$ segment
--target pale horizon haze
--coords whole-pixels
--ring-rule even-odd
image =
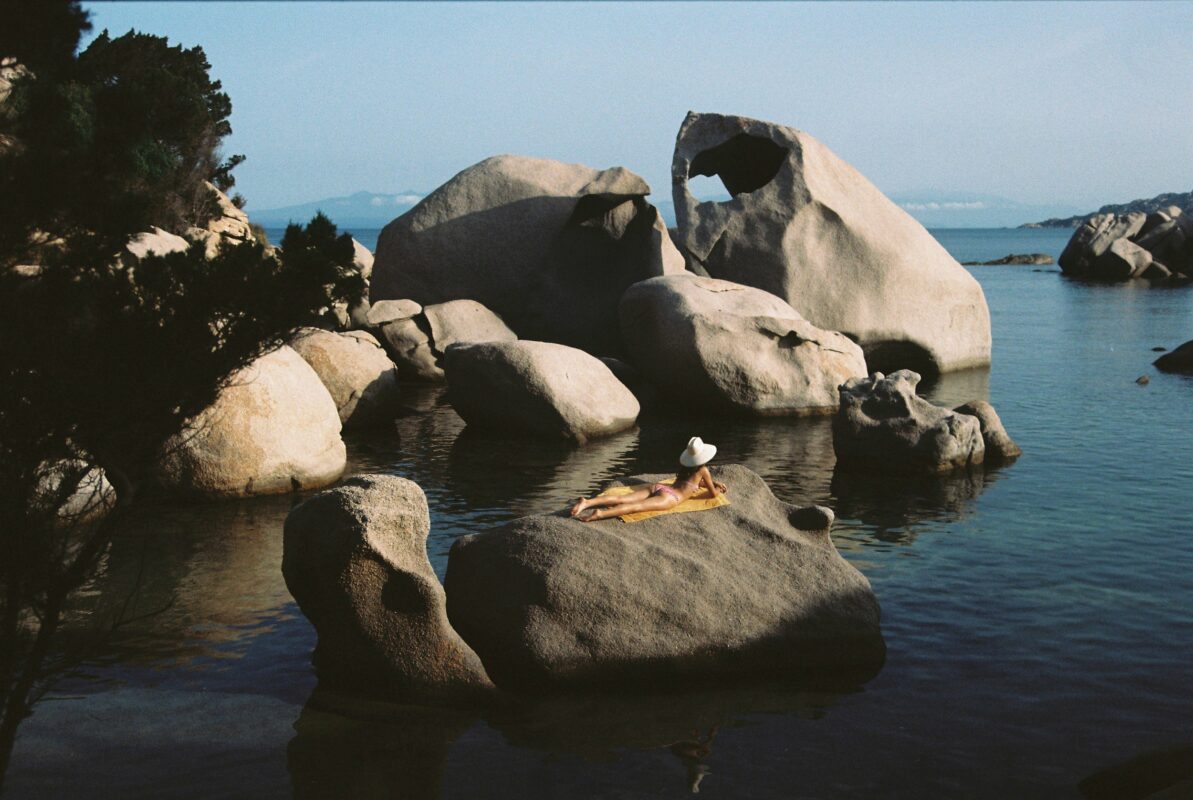
[[[201,45],[233,103],[233,133],[223,149],[248,156],[234,175],[251,211],[358,192],[430,191],[462,169],[492,154],[516,153],[605,167],[622,164],[648,179],[656,200],[670,199],[670,164],[675,134],[688,109],[748,115],[797,127],[820,139],[888,194],[988,193],[1028,204],[1089,208],[1193,187],[1193,2],[1107,3],[427,3],[136,2],[87,4],[96,35],[107,27],[115,37],[133,28],[188,46]]]

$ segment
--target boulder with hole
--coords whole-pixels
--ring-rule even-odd
[[[990,361],[991,333],[989,313],[981,286],[918,222],[885,196],[861,174],[809,134],[777,124],[736,116],[690,112],[679,129],[672,168],[673,193],[681,248],[711,276],[762,289],[783,299],[816,327],[843,332],[862,346],[871,369],[917,368],[922,372],[939,372],[987,365]],[[698,200],[689,189],[689,179],[698,176],[719,176],[732,198],[724,202]]]

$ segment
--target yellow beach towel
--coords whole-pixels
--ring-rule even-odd
[[[636,512],[619,516],[621,522],[630,523],[636,522],[660,515],[708,510],[730,504],[724,493],[713,498],[708,490],[702,490],[675,506],[665,510]],[[649,487],[649,485],[640,485],[625,487],[613,487],[603,492],[598,496],[611,496],[624,495]],[[669,485],[673,484],[675,479],[670,479],[659,482]]]

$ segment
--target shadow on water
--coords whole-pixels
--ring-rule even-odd
[[[294,725],[295,734],[286,751],[295,798],[352,797],[390,797],[399,787],[403,798],[441,798],[448,761],[458,760],[452,749],[473,746],[463,734],[478,725],[495,732],[506,744],[556,757],[575,757],[591,762],[616,761],[625,750],[668,753],[684,776],[674,789],[696,791],[709,771],[708,762],[715,752],[717,738],[728,742],[757,715],[781,715],[811,720],[824,718],[842,697],[862,691],[859,683],[844,679],[755,683],[749,686],[709,687],[618,693],[565,694],[531,698],[507,697],[497,708],[483,714],[387,703],[315,689]],[[474,764],[486,757],[472,752],[466,759]],[[500,778],[499,763],[493,778]]]

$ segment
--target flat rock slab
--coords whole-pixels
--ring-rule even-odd
[[[879,626],[880,608],[867,579],[838,554],[829,536],[833,513],[819,506],[800,510],[776,499],[762,479],[743,466],[729,465],[712,469],[714,477],[728,485],[733,504],[706,512],[661,516],[628,526],[615,519],[587,524],[561,514],[521,518],[491,531],[458,538],[450,553],[446,585],[451,623],[478,653],[495,682],[503,688],[657,685],[720,674],[791,674],[827,668],[875,669],[886,653]],[[668,476],[644,475],[618,482],[630,485],[652,482]]]

